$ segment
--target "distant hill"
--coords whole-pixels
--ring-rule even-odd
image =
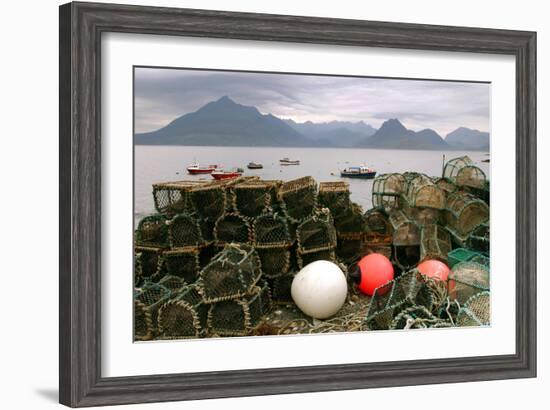
[[[434,131],[430,129],[425,129],[418,132],[405,128],[401,122],[397,119],[391,119],[384,122],[378,131],[371,136],[361,141],[357,146],[369,148],[394,149],[409,149],[442,150],[449,148],[448,144],[444,141],[442,137]]]
[[[445,140],[449,146],[455,149],[472,150],[489,150],[490,136],[488,132],[482,132],[478,130],[461,127],[447,134]]]
[[[315,123],[308,121],[299,124],[291,119],[285,119],[284,121],[299,132],[313,140],[323,140],[343,138],[347,140],[352,140],[354,137],[358,138],[358,142],[362,138],[375,134],[376,129],[363,121],[354,122],[344,121],[335,121],[319,123]],[[331,141],[335,145],[342,145],[337,141]],[[348,145],[348,142],[346,141],[344,145]]]
[[[141,145],[168,145],[235,146],[312,146],[311,141],[284,122],[271,114],[263,115],[254,107],[245,106],[234,102],[229,97],[225,96],[215,101],[211,102],[194,112],[180,116],[164,127],[156,131],[135,135],[135,143]]]

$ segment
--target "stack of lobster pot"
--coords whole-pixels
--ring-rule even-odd
[[[326,208],[322,208],[298,225],[296,232],[297,244],[297,254],[298,266],[300,269],[312,262],[319,260],[336,261],[336,256],[335,251],[337,243],[336,231],[330,211]]]

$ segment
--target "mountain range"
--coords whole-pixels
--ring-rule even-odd
[[[135,134],[134,142],[138,145],[186,145],[209,146],[254,146],[309,147],[356,147],[389,149],[462,150],[488,150],[490,134],[462,127],[452,132],[444,139],[432,129],[426,129],[416,132],[407,128],[397,119],[390,119],[384,122],[378,130],[364,122],[333,121],[322,123],[314,123],[310,121],[299,123],[289,119],[281,119],[271,114],[262,114],[257,108],[239,104],[225,96],[217,100],[208,103],[196,111],[178,117],[165,126],[155,131]]]

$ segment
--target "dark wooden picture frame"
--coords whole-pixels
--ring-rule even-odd
[[[71,407],[338,390],[532,377],[536,377],[536,33],[531,32],[304,17],[87,3],[70,3],[60,7],[60,332],[60,402]],[[101,376],[101,169],[101,35],[109,32],[115,32],[356,46],[483,53],[513,55],[516,60],[516,276],[516,352],[509,355],[319,366],[106,378]]]

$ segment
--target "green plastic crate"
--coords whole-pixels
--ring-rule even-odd
[[[480,255],[479,253],[463,248],[457,248],[448,253],[448,259],[449,267],[451,268],[455,265],[460,262],[470,261],[473,258]]]

